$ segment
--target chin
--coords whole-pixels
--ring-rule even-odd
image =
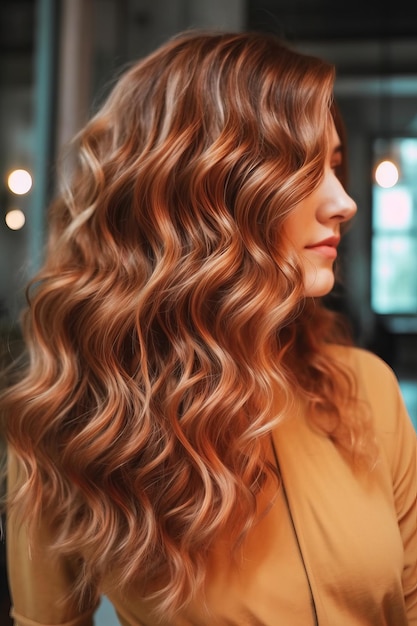
[[[335,279],[333,271],[321,271],[316,274],[305,280],[305,296],[317,298],[327,296],[333,288],[335,283]]]

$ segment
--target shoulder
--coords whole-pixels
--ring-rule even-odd
[[[357,398],[360,402],[365,402],[376,420],[377,424],[384,430],[395,430],[399,413],[404,413],[404,407],[397,376],[391,367],[381,358],[375,354],[365,349],[354,347],[330,346],[330,353],[341,368],[346,367],[354,378]]]
[[[392,368],[381,358],[377,355],[365,349],[357,347],[350,347],[335,345],[329,346],[329,353],[341,367],[345,366],[350,368],[356,379],[359,384],[361,383],[368,386],[387,384],[391,387],[398,388],[398,381],[396,375]]]

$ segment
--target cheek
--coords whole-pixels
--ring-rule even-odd
[[[285,222],[283,226],[283,232],[285,239],[288,243],[288,247],[292,247],[295,249],[299,249],[300,245],[300,235],[303,231],[303,220],[299,216],[294,213],[292,213]]]
[[[298,251],[302,250],[309,240],[314,232],[315,226],[315,204],[313,201],[313,195],[298,205],[290,212],[283,225],[283,231],[287,239]]]
[[[318,259],[316,262],[307,255],[301,255],[301,262],[304,279],[304,292],[306,297],[321,297],[328,294],[333,288],[335,281],[333,266],[333,261],[329,260],[324,260]]]

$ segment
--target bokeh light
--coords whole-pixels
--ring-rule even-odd
[[[32,178],[30,174],[27,170],[23,169],[17,169],[12,171],[9,175],[7,180],[7,184],[9,188],[14,194],[21,195],[28,193],[32,186]]]
[[[384,188],[388,188],[392,187],[397,183],[399,178],[399,174],[397,166],[391,161],[385,160],[380,163],[377,167],[375,173],[375,179],[378,185]]]
[[[7,226],[12,230],[20,230],[24,226],[25,222],[25,216],[23,212],[19,209],[12,209],[7,212],[5,217],[5,221]]]

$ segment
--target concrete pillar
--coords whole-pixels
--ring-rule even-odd
[[[61,0],[60,48],[59,53],[60,62],[58,76],[58,105],[57,128],[57,152],[81,129],[88,118],[90,109],[93,59],[93,0]]]

